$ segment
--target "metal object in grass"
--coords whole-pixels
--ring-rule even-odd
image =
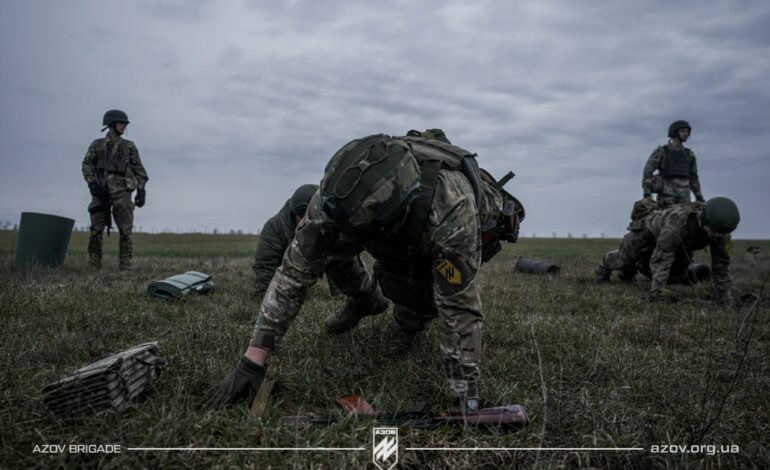
[[[341,407],[348,412],[348,416],[330,415],[317,415],[313,414],[281,417],[281,423],[294,426],[307,427],[313,425],[331,425],[348,417],[370,419],[381,425],[395,426],[408,425],[418,428],[432,427],[446,425],[466,425],[478,427],[493,427],[509,430],[518,430],[529,423],[529,419],[523,407],[513,404],[462,412],[453,412],[447,411],[433,412],[429,403],[422,402],[413,411],[383,412],[376,412],[364,399],[357,395],[349,395],[336,400]]]
[[[54,267],[61,265],[64,261],[67,251],[70,238],[74,224],[73,219],[48,214],[29,212],[22,212],[16,241],[14,265],[15,269],[22,269],[38,265]]]
[[[157,379],[167,363],[157,342],[148,342],[112,355],[77,370],[71,375],[43,387],[43,401],[50,411],[59,415],[72,415],[109,409],[120,411],[126,408],[129,403],[145,391],[150,383]]]
[[[560,267],[556,264],[533,259],[523,258],[519,258],[516,263],[515,267],[515,271],[534,274],[558,274],[560,271]]]

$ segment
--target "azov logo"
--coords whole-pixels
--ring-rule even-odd
[[[389,470],[397,464],[398,460],[398,428],[373,428],[373,463],[381,470]]]

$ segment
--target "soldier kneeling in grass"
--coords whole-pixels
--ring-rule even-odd
[[[602,261],[596,269],[597,282],[609,282],[612,271],[617,271],[622,281],[633,282],[636,273],[641,272],[651,277],[650,300],[659,300],[672,296],[665,288],[673,275],[681,275],[682,266],[686,270],[695,250],[709,248],[711,256],[711,266],[717,302],[733,306],[737,303],[731,293],[730,259],[731,245],[730,233],[734,231],[740,220],[738,208],[732,200],[722,197],[714,197],[703,203],[687,203],[672,206],[666,209],[652,211],[644,217],[632,222],[618,249],[605,254]]]
[[[374,135],[354,140],[342,147],[328,163],[319,190],[314,194],[263,300],[249,346],[234,371],[213,389],[208,402],[209,406],[225,405],[253,399],[266,374],[266,361],[278,348],[291,323],[300,311],[310,288],[324,271],[348,298],[344,309],[327,317],[324,323],[328,333],[337,334],[353,329],[363,317],[384,313],[391,301],[395,304],[394,320],[403,333],[413,334],[422,330],[429,321],[438,318],[440,353],[444,366],[448,391],[462,409],[473,410],[478,408],[479,363],[482,346],[482,316],[477,274],[482,262],[482,227],[500,217],[503,200],[498,190],[481,178],[474,154],[450,144],[443,134],[410,132],[408,136]],[[357,254],[365,249],[375,258],[374,277],[365,269]]]

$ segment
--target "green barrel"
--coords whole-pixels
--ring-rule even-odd
[[[28,212],[22,212],[16,243],[14,268],[23,269],[34,265],[57,266],[61,265],[65,258],[74,223],[73,219],[47,214]]]

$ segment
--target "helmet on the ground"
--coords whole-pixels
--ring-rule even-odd
[[[114,109],[106,111],[103,117],[103,126],[110,126],[115,123],[122,122],[128,124],[129,122],[127,114],[121,110]]]
[[[703,207],[702,212],[702,223],[714,231],[720,233],[730,233],[735,230],[740,220],[740,214],[737,206],[731,199],[724,197],[715,197],[708,200]]]
[[[411,130],[407,132],[406,136],[416,137],[420,137],[437,140],[451,145],[451,143],[442,129],[434,128],[432,129],[428,129],[422,132],[415,130]]]
[[[397,219],[417,195],[420,184],[420,169],[411,149],[404,141],[382,134],[378,134],[351,141],[336,152],[327,165],[320,189],[322,206],[325,213],[344,229],[356,232],[376,231]]]
[[[686,128],[691,131],[691,127],[687,121],[683,120],[678,120],[671,123],[668,130],[668,137],[671,138],[678,137],[678,129]]]
[[[312,184],[306,184],[299,187],[293,194],[290,199],[290,208],[292,213],[299,216],[303,216],[305,213],[309,202],[313,195],[317,190],[319,186]]]

